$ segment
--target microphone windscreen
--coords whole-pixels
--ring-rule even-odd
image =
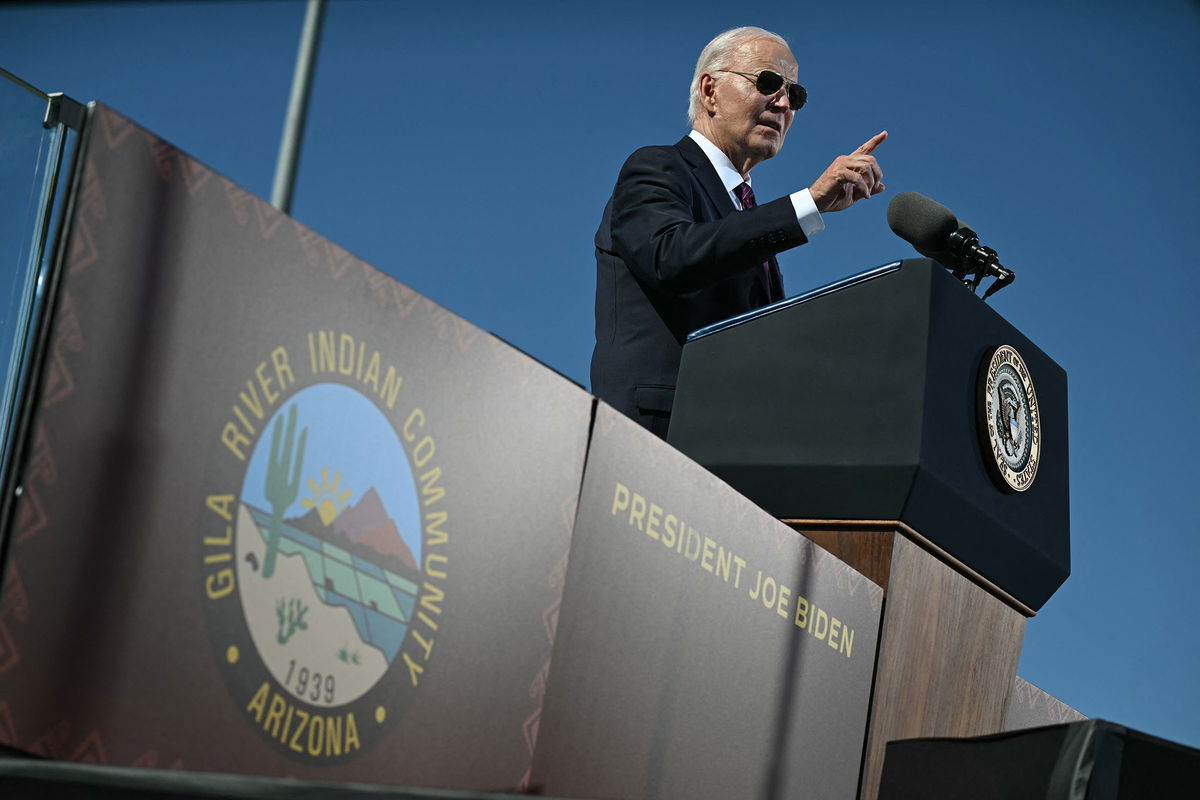
[[[919,193],[910,191],[898,194],[891,200],[887,212],[888,223],[893,232],[913,245],[916,250],[923,255],[942,261],[940,257],[945,255],[949,237],[959,228],[958,220],[948,208]]]

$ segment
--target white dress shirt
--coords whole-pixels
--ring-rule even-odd
[[[712,164],[737,209],[743,210],[739,199],[733,190],[744,182],[750,184],[751,178],[743,178],[727,156],[700,132],[692,129],[689,135],[701,148]],[[823,220],[808,188],[790,194],[799,224],[808,238],[824,230]]]

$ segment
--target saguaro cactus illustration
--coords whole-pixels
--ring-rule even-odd
[[[277,642],[285,646],[297,630],[308,630],[308,623],[303,619],[308,609],[299,597],[294,597],[289,601],[281,597],[277,602],[276,608],[279,625],[277,633]]]
[[[268,579],[273,576],[282,528],[283,513],[296,499],[300,485],[300,477],[307,437],[307,428],[302,430],[293,460],[297,408],[294,403],[288,410],[285,433],[282,418],[277,418],[273,427],[270,456],[265,483],[265,496],[272,506],[272,514],[262,572],[263,579]]]

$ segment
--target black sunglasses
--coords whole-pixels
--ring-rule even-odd
[[[788,102],[792,111],[799,111],[807,103],[807,90],[800,84],[787,81],[785,77],[773,71],[765,70],[755,74],[726,69],[717,69],[716,72],[727,72],[740,75],[754,82],[756,88],[763,96],[773,96],[786,85]]]

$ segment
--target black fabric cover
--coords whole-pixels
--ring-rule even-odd
[[[1159,738],[1106,721],[1091,720],[972,738],[925,738],[888,742],[878,800],[1083,800],[1133,800],[1196,797],[1200,787],[1200,750]]]
[[[0,747],[0,796],[6,800],[206,800],[213,798],[268,800],[500,800],[519,797],[513,794],[429,789],[359,783],[343,783],[225,774],[67,763],[28,757],[8,748]]]

